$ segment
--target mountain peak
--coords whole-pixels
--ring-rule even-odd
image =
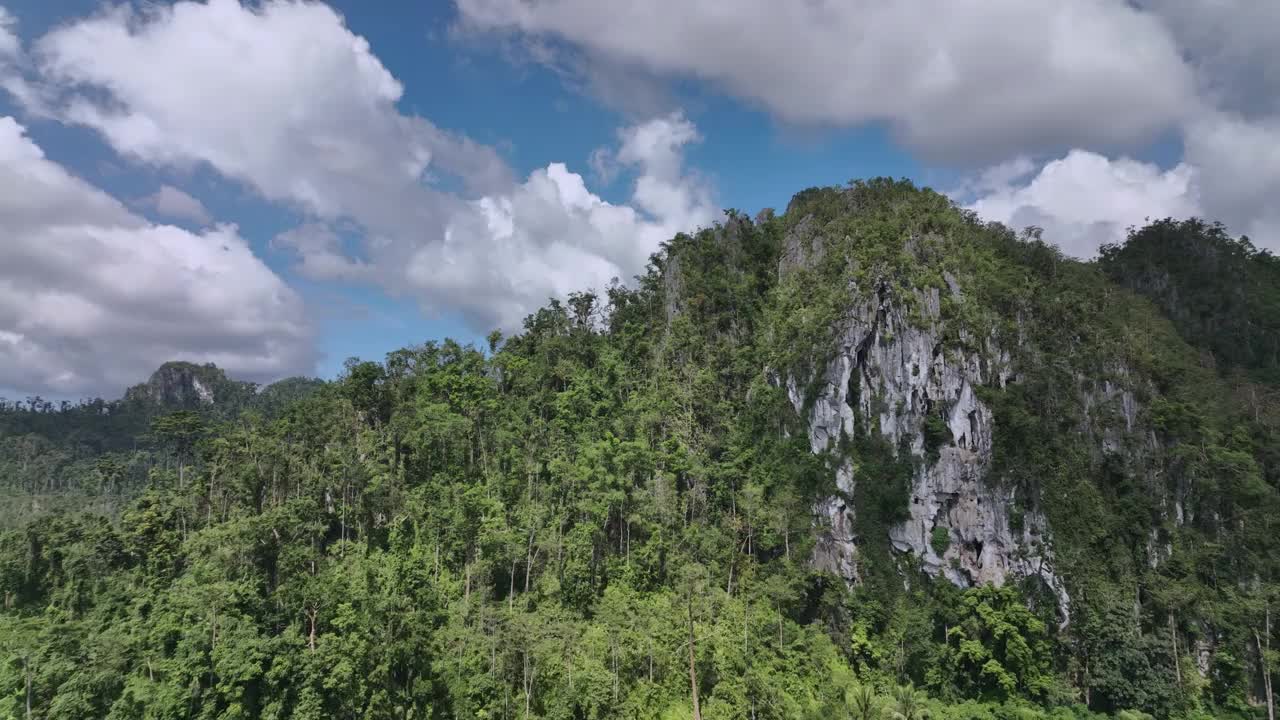
[[[200,364],[182,361],[171,361],[163,364],[153,373],[147,382],[129,388],[125,395],[126,400],[140,401],[145,403],[177,408],[193,408],[212,404],[221,399],[230,385],[239,383],[228,379],[224,371],[212,363]]]

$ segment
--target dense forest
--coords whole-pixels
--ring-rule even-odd
[[[669,240],[636,281],[547,303],[511,338],[493,332],[484,348],[434,341],[392,352],[381,362],[352,360],[334,382],[294,379],[259,389],[207,366],[171,362],[120,400],[57,405],[35,398],[0,403],[0,718],[661,718],[823,718],[1274,718],[1272,677],[1280,655],[1280,260],[1201,220],[1158,220],[1088,263],[1066,258],[1038,232],[985,223],[936,192],[884,179],[801,192],[783,213],[728,214],[719,226]]]

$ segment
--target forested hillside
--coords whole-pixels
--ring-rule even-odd
[[[1153,223],[1132,234],[1127,244],[1103,248],[1101,267],[1114,281],[1150,297],[1171,319],[1186,341],[1211,352],[1217,364],[1227,371],[1243,370],[1272,385],[1280,384],[1280,258],[1256,249],[1248,238],[1231,238],[1223,226],[1194,219],[1182,221],[1166,220]]]
[[[182,362],[165,362],[146,382],[128,389],[122,399],[111,401],[96,398],[75,403],[31,397],[20,400],[0,399],[0,528],[20,526],[34,516],[51,511],[89,509],[112,516],[148,485],[151,469],[171,463],[212,423],[238,417],[241,413],[250,412],[272,419],[292,402],[318,388],[322,381],[295,377],[260,388],[252,383],[231,380],[218,367]]]
[[[434,341],[349,366],[336,382],[289,381],[270,391],[234,384],[212,368],[171,365],[120,401],[54,408],[27,402],[0,411],[0,485],[22,508],[0,533],[0,718],[823,718],[1267,718],[1280,644],[1280,407],[1277,260],[1201,222],[1157,221],[1093,263],[1074,262],[1035,235],[981,222],[938,193],[884,179],[801,192],[783,214],[727,215],[721,226],[671,239],[636,283],[550,302],[509,338],[495,332],[484,349]],[[76,496],[75,510],[30,513],[30,496]]]

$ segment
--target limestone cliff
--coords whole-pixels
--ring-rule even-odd
[[[1012,575],[1042,577],[1066,609],[1067,593],[1055,571],[1044,517],[1034,510],[1023,514],[1019,530],[1011,526],[1012,497],[985,480],[993,449],[991,412],[974,391],[981,386],[1003,387],[1011,374],[1008,354],[988,341],[983,351],[967,353],[946,347],[941,335],[938,291],[918,292],[917,307],[923,308],[924,326],[910,322],[901,305],[887,291],[863,292],[851,287],[852,312],[847,314],[837,334],[839,340],[816,386],[812,378],[789,378],[788,390],[796,412],[803,412],[808,401],[809,438],[814,453],[831,449],[842,435],[851,436],[858,421],[877,429],[893,448],[904,448],[912,455],[914,471],[908,519],[889,530],[894,549],[916,555],[929,574],[942,575],[960,586],[988,583],[1002,584]],[[836,469],[838,495],[823,500],[817,509],[821,524],[813,564],[856,583],[859,540],[853,530],[856,508],[849,501],[860,478],[852,462],[846,457]],[[937,448],[926,448],[926,426],[934,416],[945,422],[945,434]],[[804,398],[801,387],[812,388],[813,398]]]
[[[202,365],[186,362],[167,362],[159,367],[145,383],[131,387],[126,392],[125,399],[174,409],[192,409],[213,404],[240,390],[240,386],[249,384],[236,382],[228,379],[223,371],[212,364]]]
[[[818,350],[812,364],[784,372],[778,378],[807,428],[811,451],[832,457],[836,491],[814,506],[817,537],[811,562],[853,584],[860,581],[860,550],[870,538],[858,537],[858,513],[875,511],[856,506],[857,483],[884,481],[860,472],[857,462],[838,447],[859,432],[877,435],[911,467],[909,503],[905,518],[888,526],[888,539],[899,558],[913,556],[924,571],[963,587],[1038,576],[1057,599],[1061,623],[1069,622],[1070,598],[1061,570],[1056,567],[1052,531],[1039,497],[1015,497],[1015,490],[993,477],[994,415],[983,397],[985,392],[1001,392],[1018,379],[1013,356],[1034,357],[1038,351],[1023,341],[1022,318],[1015,318],[1014,347],[1003,347],[994,332],[976,338],[971,327],[949,326],[942,309],[944,298],[956,306],[964,303],[966,290],[958,278],[944,270],[942,287],[903,287],[871,272],[863,282],[848,284],[830,344]],[[1136,466],[1160,452],[1154,432],[1142,425],[1135,387],[1142,383],[1123,363],[1115,362],[1102,383],[1081,383],[1078,393],[1079,441],[1093,457],[1126,454],[1126,462]],[[810,216],[797,221],[784,238],[778,270],[780,277],[830,261],[853,262],[829,257],[835,247],[823,226]],[[1155,531],[1147,553],[1155,563],[1164,551]],[[1175,496],[1166,499],[1171,515],[1182,521],[1182,506]],[[917,255],[915,239],[906,241],[907,252]],[[911,262],[928,263],[929,259],[915,256]],[[1053,360],[1035,356],[1035,363]]]

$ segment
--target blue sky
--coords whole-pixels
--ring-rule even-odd
[[[798,189],[881,175],[905,177],[945,190],[994,221],[1039,225],[1067,252],[1084,257],[1147,216],[1211,214],[1256,235],[1279,225],[1265,202],[1219,188],[1255,150],[1232,138],[1263,144],[1276,132],[1275,109],[1248,99],[1269,89],[1246,67],[1276,64],[1277,52],[1251,31],[1270,11],[1228,2],[1209,36],[1186,29],[1205,19],[1107,0],[1072,0],[1035,12],[1005,1],[958,8],[986,23],[944,23],[931,2],[863,3],[852,13],[833,5],[812,17],[751,0],[731,19],[707,2],[658,1],[638,15],[629,3],[580,0],[330,3],[333,10],[281,0],[107,6],[95,0],[0,0],[11,49],[0,53],[0,115],[13,118],[10,191],[22,190],[19,160],[68,174],[43,190],[66,205],[108,196],[125,206],[105,226],[59,217],[0,219],[22,237],[0,281],[18,287],[18,268],[56,240],[84,250],[98,247],[132,272],[129,299],[88,268],[58,268],[36,296],[41,312],[0,312],[0,386],[10,394],[110,395],[171,355],[219,361],[234,373],[261,380],[301,371],[333,378],[348,355],[375,359],[400,346],[446,336],[479,342],[494,323],[511,329],[546,296],[638,271],[658,237],[714,220],[720,208],[782,208]],[[174,317],[209,326],[207,337],[123,317],[154,297],[170,298]],[[186,256],[187,246],[227,243],[246,251],[217,272]],[[68,294],[100,320],[97,331],[57,313]],[[1052,15],[1061,11],[1094,30],[1091,37],[1057,36]],[[178,214],[155,199],[164,186],[204,209]],[[171,227],[167,260],[150,252],[145,236]],[[1258,187],[1280,186],[1279,161],[1254,169]],[[138,239],[101,239],[119,224]],[[396,176],[418,149],[429,159]],[[182,280],[168,286],[166,261]],[[1115,49],[1120,36],[1135,50]]]

